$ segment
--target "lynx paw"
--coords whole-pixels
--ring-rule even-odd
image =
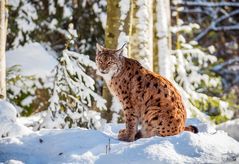
[[[127,132],[126,134],[126,129],[121,129],[118,134],[118,139],[122,141],[127,141],[128,137]]]
[[[119,131],[118,138],[119,140],[123,141],[130,142],[134,141],[135,137],[133,136],[134,137],[130,137],[126,130],[127,129],[122,129]]]

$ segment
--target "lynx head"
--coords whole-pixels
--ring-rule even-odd
[[[123,56],[123,49],[125,45],[124,45],[119,49],[109,49],[105,48],[102,46],[98,44],[96,46],[97,50],[96,51],[96,63],[98,71],[104,76],[105,75],[110,76],[110,78],[115,75],[119,72],[122,66],[122,62],[124,57]]]

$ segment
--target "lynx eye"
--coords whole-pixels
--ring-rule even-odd
[[[106,63],[107,65],[112,63],[110,58]]]

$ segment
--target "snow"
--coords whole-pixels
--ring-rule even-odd
[[[120,12],[120,18],[121,20],[125,20],[127,16],[128,11],[129,13],[130,7],[130,1],[126,0],[122,0],[119,2]]]
[[[99,17],[99,19],[101,23],[103,28],[105,29],[106,27],[107,16],[106,12],[105,12],[101,9],[106,8],[107,4],[106,0],[100,0],[99,3],[98,5],[98,3],[94,3],[93,5],[93,9],[96,14],[97,16],[98,14],[97,20]],[[82,6],[86,6],[84,5],[82,4]],[[85,2],[86,4],[86,1]]]
[[[63,18],[65,18],[69,17],[70,18],[73,14],[73,9],[67,5],[63,5],[64,12],[63,13]]]
[[[145,66],[147,69],[152,70],[153,60],[152,54],[153,49],[152,45],[153,29],[152,27],[153,21],[151,13],[151,8],[150,8],[152,1],[148,1],[138,0],[135,2],[137,10],[134,12],[136,12],[134,17],[133,15],[132,21],[134,25],[132,28],[132,33],[130,39],[131,48],[130,51],[131,57],[135,58],[137,60],[141,63],[145,63],[142,65]]]
[[[8,3],[15,9],[19,6],[20,0],[9,0]]]
[[[14,26],[16,27],[15,31],[17,28],[17,34],[15,39],[14,37],[14,40],[12,44],[14,48],[18,47],[22,42],[31,42],[30,36],[29,35],[30,33],[38,28],[39,28],[38,24],[34,21],[38,19],[37,9],[36,11],[36,9],[31,2],[27,1],[14,0],[10,0],[9,2],[9,6],[12,7],[13,11],[18,11],[18,14],[15,16],[14,21]]]
[[[169,53],[170,55],[170,49],[169,40],[168,38],[170,37],[169,26],[170,18],[168,17],[169,3],[166,3],[162,0],[158,0],[157,3],[156,9],[157,11],[157,27],[161,27],[159,28],[157,28],[158,46],[158,59],[159,71],[161,75],[169,79],[171,78],[172,73],[170,69],[171,67],[170,59]]]
[[[0,134],[0,138],[3,137],[9,137],[21,135],[25,135],[30,133],[30,130],[26,127],[19,123],[16,116],[17,116],[17,112],[14,106],[8,102],[3,100],[0,100]],[[1,149],[0,151],[0,156],[1,154]]]
[[[44,77],[50,73],[56,65],[57,64],[57,60],[52,56],[50,54],[41,44],[37,43],[30,43],[30,44],[20,47],[16,49],[12,50],[6,52],[6,60],[7,68],[9,68],[15,65],[20,65],[22,69],[22,75],[30,76],[35,75],[39,77]]]
[[[36,25],[32,20],[35,20],[38,18],[37,12],[35,8],[31,5],[33,4],[27,3],[23,3],[23,5],[19,13],[19,18],[24,18],[25,14],[28,13],[28,17],[29,18],[25,19],[16,19],[17,24],[19,29],[22,29],[23,32],[33,31],[36,27]],[[14,7],[17,4],[13,4]],[[14,1],[11,2],[14,3]],[[32,21],[29,21],[30,20],[31,20]],[[29,20],[27,20],[28,19],[29,19]]]
[[[121,31],[118,38],[118,44],[117,49],[121,48],[123,46],[121,45],[125,45],[124,44],[129,42],[129,37],[125,32]],[[128,54],[127,56],[128,52],[127,54],[128,49],[127,51],[126,47],[124,47],[124,57],[125,55],[127,58]]]
[[[37,96],[30,96],[26,97],[26,98],[22,100],[21,105],[25,106],[29,106],[36,97]]]
[[[236,120],[231,120],[221,124],[217,125],[216,129],[221,130],[222,130],[228,133],[228,135],[232,137],[238,141],[239,141],[239,130],[238,132],[239,126],[239,119],[234,119]]]
[[[110,112],[111,111],[113,112],[112,117],[111,123],[117,123],[120,117],[120,112],[123,108],[122,107],[122,103],[121,105],[120,101],[117,96],[113,96],[112,99],[112,104],[110,108]]]
[[[120,16],[120,25],[119,29],[120,33],[118,37],[117,45],[117,49],[119,48],[126,43],[130,42],[129,41],[129,37],[126,33],[125,28],[124,30],[125,23],[128,13],[130,9],[130,1],[126,0],[121,0],[120,2],[119,0]],[[127,52],[128,51],[125,46],[124,48],[126,52],[124,54],[126,54],[126,57],[128,53]]]
[[[196,119],[188,119],[187,124],[195,124],[199,129],[199,133],[197,134],[185,132],[175,136],[165,137],[154,137],[141,139],[130,143],[117,140],[117,136],[119,129],[123,128],[124,124],[107,124],[101,131],[82,129],[84,128],[62,129],[56,129],[52,130],[48,129],[43,129],[39,131],[29,133],[28,135],[7,137],[0,140],[0,162],[11,163],[29,163],[33,164],[44,163],[85,163],[89,164],[94,163],[103,164],[112,163],[138,163],[136,164],[145,163],[218,163],[239,161],[239,142],[230,137],[224,131],[217,131],[211,126],[201,122]],[[0,125],[4,124],[1,120]]]
[[[13,105],[12,105],[6,101],[0,100],[0,124],[1,128],[0,132],[1,136],[6,138],[0,139],[0,162],[7,163],[30,163],[34,164],[43,163],[102,163],[148,163],[212,163],[235,162],[239,162],[239,142],[230,137],[223,131],[216,131],[213,126],[201,122],[196,119],[188,119],[186,124],[192,124],[198,127],[199,133],[197,134],[185,132],[175,136],[165,137],[161,137],[157,136],[149,138],[143,138],[131,143],[119,141],[117,138],[118,131],[126,125],[120,124],[106,124],[100,131],[94,130],[89,130],[81,128],[63,129],[43,129],[35,132],[30,130],[21,123],[24,123],[29,125],[31,120],[26,121],[27,117],[21,120],[16,117],[17,112]],[[42,117],[39,115],[35,117]],[[7,133],[9,135],[2,135]]]
[[[59,0],[57,1],[59,6],[62,7],[63,7],[65,2],[63,1],[65,0]]]

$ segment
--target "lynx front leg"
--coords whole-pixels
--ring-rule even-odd
[[[135,136],[137,132],[138,118],[132,113],[125,113],[126,123],[126,129],[123,129],[119,131],[118,138],[119,140],[124,141],[131,142],[135,140]]]

